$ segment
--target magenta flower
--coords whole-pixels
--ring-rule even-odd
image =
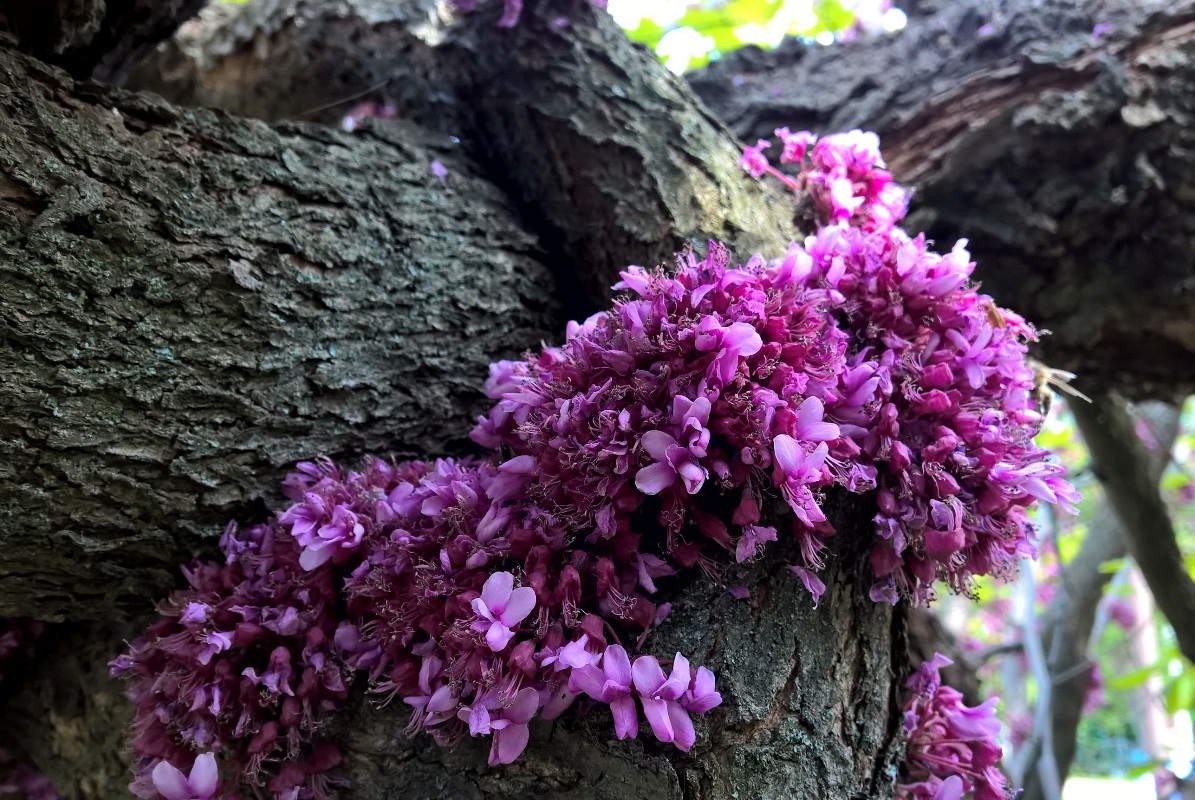
[[[351,551],[361,543],[365,531],[356,514],[343,504],[334,506],[329,516],[326,511],[326,504],[323,498],[313,493],[308,493],[305,502],[296,505],[282,515],[279,522],[291,525],[292,534],[303,550],[300,556],[300,565],[306,570],[313,570],[331,560],[339,550]]]
[[[815,608],[819,604],[820,598],[824,595],[826,588],[824,583],[817,574],[799,565],[793,565],[789,564],[788,569],[796,575],[813,598]]]
[[[636,659],[632,667],[633,682],[646,716],[654,734],[662,742],[672,742],[680,749],[687,752],[692,746],[696,738],[692,722],[683,706],[678,702],[689,688],[690,678],[688,661],[678,652],[675,657],[672,673],[666,678],[658,660],[651,656],[642,656]]]
[[[760,545],[767,542],[773,542],[777,540],[777,532],[775,528],[768,526],[748,525],[743,527],[743,534],[736,547],[736,563],[743,563],[754,558]]]
[[[763,155],[763,150],[770,148],[771,144],[768,140],[759,139],[755,147],[746,147],[740,161],[740,166],[754,178],[761,178],[770,166],[767,157]]]
[[[962,800],[964,784],[959,776],[953,775],[945,779],[941,784],[937,792],[934,796],[934,800]]]
[[[822,441],[813,451],[807,451],[790,436],[782,434],[775,437],[773,444],[775,456],[775,482],[781,489],[783,496],[800,521],[809,527],[826,519],[807,485],[819,481],[828,451],[827,445]]]
[[[715,675],[705,667],[699,667],[691,687],[685,692],[680,701],[681,705],[690,713],[703,714],[722,703],[722,698],[715,688]]]
[[[817,136],[807,131],[791,132],[787,126],[775,130],[776,136],[780,138],[783,145],[783,152],[780,159],[781,163],[802,163],[808,150],[817,140]],[[759,177],[752,173],[753,177]]]
[[[575,693],[583,692],[593,699],[609,705],[613,714],[616,734],[619,739],[632,738],[638,735],[638,720],[632,693],[632,666],[625,649],[618,645],[609,645],[601,658],[600,666],[589,665],[572,671],[569,681],[569,690]]]
[[[679,476],[688,494],[694,494],[701,489],[708,474],[689,448],[682,447],[674,437],[662,431],[652,430],[643,434],[641,442],[644,449],[656,462],[636,472],[635,484],[644,494],[656,495],[673,485]]]
[[[492,691],[479,698],[472,707],[459,709],[459,718],[468,723],[471,736],[492,734],[492,743],[488,761],[490,766],[513,763],[524,750],[529,740],[529,723],[539,709],[540,703],[539,692],[529,687],[521,690],[506,703],[499,693]]]
[[[184,776],[181,771],[165,761],[158,762],[152,772],[152,784],[164,800],[211,800],[217,791],[219,776],[214,754],[209,752],[197,756],[188,776]]]
[[[536,602],[534,590],[528,587],[513,588],[514,576],[507,571],[492,574],[486,581],[480,597],[473,599],[471,606],[480,619],[473,623],[474,630],[485,631],[485,639],[492,651],[499,652],[505,649],[514,635],[514,630],[534,609]]]

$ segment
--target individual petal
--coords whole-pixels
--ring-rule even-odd
[[[656,462],[638,471],[635,478],[635,485],[643,493],[649,495],[655,495],[665,490],[675,482],[676,474],[675,470],[666,463]]]
[[[529,687],[521,690],[515,697],[510,706],[504,709],[503,717],[513,723],[518,724],[526,724],[535,716],[540,704],[539,692],[535,689]]]
[[[499,622],[494,622],[490,626],[485,635],[486,641],[492,651],[499,652],[506,648],[510,641],[514,637],[514,632]]]
[[[667,681],[657,691],[657,695],[669,700],[675,700],[679,698],[688,690],[691,679],[691,673],[688,661],[681,653],[677,652],[674,658],[673,669]]]
[[[957,775],[952,775],[945,779],[934,796],[933,800],[962,800],[964,788],[963,780]]]
[[[638,693],[646,697],[652,696],[666,681],[666,677],[657,659],[651,656],[644,655],[636,659],[632,666],[632,674],[634,686]]]
[[[492,613],[500,617],[512,592],[514,581],[514,575],[508,572],[497,572],[488,578],[482,588],[481,599]]]
[[[668,711],[668,701],[646,697],[640,697],[645,715],[657,739],[662,742],[672,742],[674,737],[672,723]]]
[[[187,781],[182,772],[166,761],[160,761],[154,768],[152,772],[152,784],[165,800],[192,800],[192,793]]]
[[[595,666],[589,666],[579,669],[574,669],[570,671],[568,685],[569,691],[576,693],[584,693],[595,700],[603,700],[604,691],[607,683],[607,678],[601,669]]]
[[[630,659],[625,649],[619,645],[609,645],[605,651],[601,666],[607,680],[629,691],[633,680]]]
[[[753,325],[742,322],[736,322],[729,326],[723,335],[721,344],[723,348],[733,351],[741,356],[751,356],[758,352],[763,346],[763,341]]]
[[[198,755],[189,774],[188,781],[190,788],[196,797],[206,800],[215,794],[218,786],[219,776],[215,755],[211,752]]]
[[[300,565],[304,570],[309,571],[315,570],[331,559],[334,553],[333,543],[321,541],[321,542],[309,544],[302,552],[299,559]]]
[[[673,733],[673,742],[681,751],[688,752],[691,748],[695,741],[695,733],[692,721],[687,712],[677,702],[667,702],[667,710]]]
[[[790,436],[786,434],[778,434],[773,441],[773,449],[777,466],[788,476],[794,477],[800,474],[804,461],[804,453],[799,444]]]
[[[657,461],[666,461],[668,448],[678,446],[677,439],[661,430],[651,430],[644,433],[641,439],[642,448]]]
[[[514,724],[493,733],[493,742],[488,762],[490,766],[513,763],[524,751],[529,741],[529,727],[525,724]]]
[[[681,465],[677,471],[685,486],[687,493],[691,495],[697,493],[702,487],[707,476],[706,470],[694,461],[688,460]]]
[[[616,735],[620,739],[633,738],[638,735],[638,719],[634,701],[630,694],[619,696],[609,703],[613,715]]]
[[[536,597],[534,589],[527,587],[521,587],[512,591],[505,608],[501,615],[502,622],[510,627],[514,627],[524,620],[536,606]]]

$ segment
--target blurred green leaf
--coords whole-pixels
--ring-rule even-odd
[[[1152,665],[1140,668],[1109,681],[1107,685],[1109,689],[1120,691],[1139,688],[1144,685],[1151,678],[1159,674],[1160,670],[1159,665]]]
[[[1101,574],[1115,574],[1125,567],[1128,562],[1127,559],[1121,558],[1106,561],[1100,564],[1098,569]]]
[[[642,17],[638,26],[633,30],[628,30],[627,33],[630,39],[647,45],[654,51],[667,29],[646,17]]]
[[[815,10],[818,20],[818,30],[814,33],[820,33],[824,31],[835,32],[851,27],[854,23],[854,16],[853,12],[845,8],[840,0],[822,0],[815,5]]]
[[[1183,711],[1191,710],[1195,703],[1195,670],[1186,669],[1168,686],[1165,695],[1165,707],[1168,713],[1173,715]]]

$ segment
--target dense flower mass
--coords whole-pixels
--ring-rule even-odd
[[[897,788],[897,800],[958,800],[968,793],[976,800],[1007,800],[1010,796],[1004,777],[997,766],[1003,751],[995,742],[1002,726],[994,714],[998,698],[991,698],[974,709],[965,705],[958,691],[941,683],[939,669],[953,663],[940,653],[922,664],[906,684],[912,695],[905,705],[903,729],[908,743],[904,770]]]
[[[782,179],[811,198],[823,221],[817,233],[772,262],[757,256],[738,266],[721,244],[682,255],[675,273],[629,266],[617,287],[625,292],[612,310],[569,325],[564,345],[493,366],[486,388],[495,403],[471,434],[489,457],[395,464],[373,459],[355,473],[325,461],[301,464],[283,487],[295,504],[268,525],[229,530],[222,542],[224,564],[195,564],[186,572],[190,586],[163,605],[163,617],[112,668],[132,678],[139,774],[133,788],[144,797],[230,798],[244,779],[286,799],[324,797],[340,754],[320,738],[329,714],[343,702],[354,674],[411,709],[410,728],[447,745],[465,736],[489,737],[491,765],[510,763],[527,747],[533,718],[553,719],[575,703],[609,706],[618,738],[637,737],[644,719],[655,738],[687,751],[698,739],[693,719],[721,703],[713,674],[679,654],[663,659],[638,651],[670,611],[657,585],[677,573],[751,560],[783,537],[796,555],[790,569],[816,602],[827,588],[818,573],[833,527],[824,507],[827,492],[867,494],[878,510],[868,541],[876,601],[929,600],[935,579],[966,592],[974,575],[1008,572],[1033,543],[1025,509],[1037,499],[1069,502],[1075,495],[1032,439],[1042,418],[1030,401],[1033,376],[1023,360],[1033,329],[968,286],[972,265],[962,244],[943,256],[897,228],[907,197],[885,171],[874,136],[857,132],[822,139],[781,129],[782,163],[799,165],[800,174]],[[792,513],[782,532],[760,514],[766,493],[783,499]],[[753,173],[771,172],[760,144],[743,161]],[[956,796],[970,776],[935,786],[941,797]]]

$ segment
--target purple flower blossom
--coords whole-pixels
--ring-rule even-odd
[[[1008,800],[1010,795],[1003,776],[996,767],[1003,751],[995,742],[1002,727],[995,717],[996,697],[973,709],[963,704],[961,693],[941,683],[938,669],[953,663],[943,655],[936,654],[931,660],[922,664],[905,685],[912,693],[904,708],[904,733],[908,741],[905,761],[897,787],[897,800],[921,800],[925,798],[955,800],[972,791],[978,800]]]
[[[490,766],[513,763],[525,749],[529,740],[529,723],[540,707],[540,697],[536,690],[530,687],[523,689],[508,700],[492,690],[477,700],[471,708],[462,708],[459,713],[461,719],[469,724],[469,731],[472,736],[492,734],[492,743],[488,761]]]
[[[609,645],[602,656],[600,666],[589,665],[579,669],[574,669],[569,680],[569,690],[575,692],[583,692],[593,699],[609,705],[613,714],[616,734],[619,739],[632,738],[638,735],[638,721],[632,693],[632,666],[625,649],[618,645]]]
[[[153,768],[152,775],[153,786],[164,800],[210,800],[215,796],[218,786],[219,775],[214,754],[206,752],[196,757],[188,776],[184,776],[181,771],[165,761],[161,761]]]
[[[636,659],[631,668],[634,686],[643,707],[644,713],[657,739],[663,742],[672,742],[680,749],[687,752],[695,741],[695,733],[692,722],[680,700],[688,689],[690,681],[689,666],[687,660],[677,652],[671,675],[666,677],[657,659],[651,656],[642,656]]]
[[[744,168],[773,176],[811,199],[822,227],[772,262],[758,255],[740,266],[715,242],[703,258],[690,249],[671,273],[631,266],[621,273],[620,298],[610,310],[568,325],[565,343],[491,368],[486,388],[494,403],[471,435],[489,454],[477,460],[391,463],[371,459],[358,471],[342,470],[327,459],[302,463],[283,485],[294,505],[268,524],[228,529],[221,541],[224,562],[186,567],[187,586],[162,605],[163,614],[111,669],[131,682],[137,788],[153,797],[152,772],[189,766],[196,752],[217,751],[225,775],[244,775],[279,800],[326,800],[340,753],[319,738],[358,672],[384,697],[400,697],[412,710],[410,729],[448,745],[465,734],[492,736],[491,763],[509,763],[525,748],[531,717],[556,718],[582,694],[611,707],[619,737],[637,735],[636,696],[657,738],[688,750],[696,738],[689,713],[705,713],[721,702],[712,673],[676,655],[670,676],[650,654],[632,660],[619,640],[640,650],[672,608],[658,593],[660,578],[696,568],[714,575],[728,560],[747,561],[768,541],[794,540],[793,574],[818,603],[826,588],[817,571],[832,527],[820,502],[826,490],[867,494],[877,506],[869,557],[877,602],[928,601],[936,580],[964,592],[974,575],[1007,575],[1034,545],[1025,509],[1040,499],[1070,508],[1078,496],[1032,439],[1042,421],[1030,398],[1034,378],[1023,360],[1034,329],[968,286],[973,265],[962,241],[943,256],[898,228],[908,196],[887,174],[874,135],[858,132],[824,137],[778,130],[796,178],[770,168],[761,143],[744,155]],[[910,682],[909,753],[901,797],[952,800],[965,791],[999,799],[991,703],[970,710],[938,680],[935,660]],[[793,513],[762,522],[763,497],[774,487]],[[946,733],[964,744],[965,765],[946,747]]]
[[[527,587],[513,588],[514,576],[506,571],[492,574],[486,581],[480,597],[473,599],[472,608],[480,619],[474,623],[474,630],[485,631],[485,641],[494,652],[504,650],[515,634],[514,630],[534,609],[536,600],[534,590]]]
[[[761,178],[769,168],[769,162],[763,151],[771,147],[771,142],[760,138],[754,147],[746,147],[740,161],[740,166],[753,178]]]
[[[707,476],[707,472],[697,460],[696,456],[687,448],[681,447],[675,438],[662,431],[648,431],[643,436],[641,441],[643,448],[655,461],[650,465],[639,470],[635,479],[635,484],[644,494],[653,495],[658,494],[673,485],[678,478],[682,481],[685,491],[690,494],[696,494],[701,488]]]

